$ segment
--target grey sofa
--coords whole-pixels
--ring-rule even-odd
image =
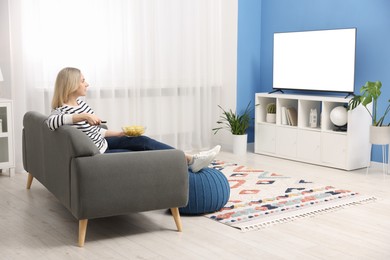
[[[49,130],[45,122],[48,117],[36,112],[28,112],[24,115],[23,124],[23,160],[24,168],[28,172],[27,189],[29,189],[34,178],[44,185],[73,215],[79,222],[79,247],[84,245],[88,219],[105,217],[143,211],[170,208],[178,230],[182,230],[181,222],[178,208],[186,205],[188,200],[188,170],[184,153],[179,150],[170,150],[100,154],[97,148],[87,136],[76,128],[69,126],[63,126],[55,131]]]

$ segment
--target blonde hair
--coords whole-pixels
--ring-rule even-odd
[[[77,90],[80,84],[81,72],[79,69],[70,67],[68,67],[61,70],[58,74],[56,79],[54,92],[51,106],[53,110],[64,105],[68,101],[69,95]]]

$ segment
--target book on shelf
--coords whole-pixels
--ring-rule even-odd
[[[295,108],[291,107],[289,108],[287,108],[286,113],[287,117],[287,121],[290,126],[297,126],[297,112]]]
[[[291,119],[288,112],[288,110],[286,107],[286,112],[285,116],[286,116],[287,125],[291,125]]]
[[[281,107],[281,120],[283,125],[288,125],[287,117],[286,112],[286,107],[282,106],[284,107]]]

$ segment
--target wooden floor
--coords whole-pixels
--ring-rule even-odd
[[[0,259],[223,259],[380,259],[390,259],[390,175],[384,176],[381,169],[372,168],[367,176],[365,169],[350,172],[273,158],[250,153],[242,158],[236,158],[231,153],[221,152],[217,159],[233,162],[299,177],[309,177],[314,181],[356,191],[378,197],[376,202],[346,208],[341,210],[270,227],[257,231],[243,232],[200,216],[182,218],[184,233],[176,232],[175,223],[166,210],[161,210],[93,220],[89,221],[85,245],[83,249],[77,246],[78,221],[40,184],[34,180],[31,190],[25,190],[27,177],[26,173],[16,173],[12,178],[4,174],[0,175]]]

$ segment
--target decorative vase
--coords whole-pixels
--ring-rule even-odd
[[[267,113],[266,116],[266,122],[271,123],[275,123],[276,121],[276,113]]]
[[[237,155],[238,156],[242,156],[246,154],[247,150],[247,134],[241,135],[234,135],[233,133],[233,154]]]
[[[390,127],[388,126],[372,126],[371,124],[370,129],[370,143],[379,145],[390,144]]]
[[[317,109],[315,108],[311,109],[310,110],[309,119],[309,123],[311,128],[317,128]]]

